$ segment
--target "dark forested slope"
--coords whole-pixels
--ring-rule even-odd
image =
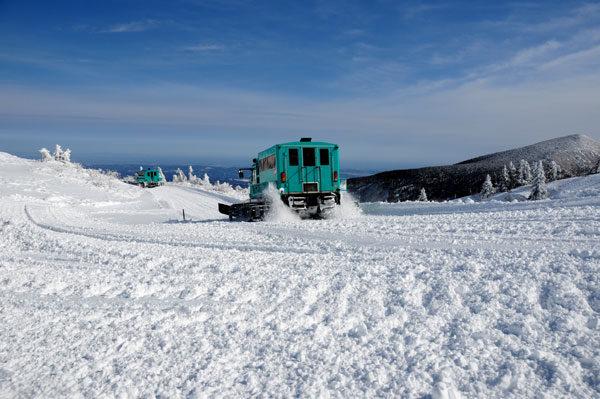
[[[497,183],[504,165],[508,165],[512,161],[516,167],[523,158],[531,164],[542,159],[546,165],[551,161],[555,161],[561,168],[561,178],[583,175],[589,173],[597,164],[600,158],[600,143],[584,135],[570,135],[511,150],[481,156],[452,165],[390,171],[377,174],[348,180],[348,190],[359,198],[360,202],[377,201],[394,201],[416,200],[422,187],[426,189],[429,200],[440,200],[451,199],[478,193],[481,188],[487,174],[491,176],[494,183]]]

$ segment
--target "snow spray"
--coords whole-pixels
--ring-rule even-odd
[[[279,222],[289,222],[296,221],[300,220],[300,216],[295,212],[291,209],[281,200],[280,195],[274,187],[269,187],[265,192],[268,199],[272,204],[271,208],[269,212],[265,218],[266,221]]]

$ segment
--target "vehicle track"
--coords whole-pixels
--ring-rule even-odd
[[[53,232],[96,239],[104,241],[119,242],[131,244],[132,243],[167,246],[172,247],[197,248],[220,250],[226,251],[231,250],[237,250],[242,252],[253,251],[266,252],[303,254],[326,253],[325,251],[316,251],[314,248],[305,250],[296,248],[289,248],[281,249],[274,247],[265,248],[264,246],[260,246],[247,244],[229,244],[229,245],[179,241],[179,237],[170,236],[169,238],[174,241],[166,242],[164,240],[152,239],[141,239],[136,235],[121,234],[117,235],[105,232],[91,231],[82,231],[74,227],[62,227],[37,221],[31,214],[29,208],[25,205],[24,212],[28,220],[33,224],[41,229]]]

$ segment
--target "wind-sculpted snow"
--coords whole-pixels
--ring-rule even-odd
[[[363,204],[361,214],[350,208],[330,220],[277,219],[260,223],[231,223],[216,211],[217,203],[240,200],[198,188],[170,185],[147,190],[113,181],[100,187],[86,180],[87,172],[0,155],[0,337],[0,397],[340,397],[415,397],[445,398],[596,397],[600,395],[600,221],[599,175],[548,184],[554,199],[534,202]],[[183,223],[181,209],[191,216]]]

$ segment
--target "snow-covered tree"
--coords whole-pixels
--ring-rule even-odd
[[[600,173],[600,158],[597,163],[592,169],[590,173],[591,174],[596,174]]]
[[[45,162],[49,161],[53,159],[48,149],[44,148],[43,148],[39,150],[42,156],[42,161]]]
[[[62,147],[58,144],[56,144],[55,149],[53,155],[54,160],[58,161],[62,161],[63,153]]]
[[[203,178],[202,180],[202,184],[206,185],[210,185],[211,183],[210,184],[210,179],[207,173],[205,173]]]
[[[66,163],[70,163],[70,159],[71,151],[70,149],[65,150],[67,151],[62,150],[61,146],[57,144],[55,148],[54,155],[53,153],[52,157],[54,160]]]
[[[159,176],[162,180],[163,184],[164,183],[166,182],[166,178],[160,166],[156,169],[158,169]]]
[[[499,185],[499,190],[504,192],[509,190],[511,186],[511,183],[509,171],[506,165],[504,165],[501,175]]]
[[[536,162],[532,164],[530,169],[531,171],[532,180],[531,183],[533,181],[533,177],[535,177],[537,173],[538,162]]]
[[[213,189],[216,191],[221,192],[230,192],[234,189],[233,188],[229,183],[225,182],[221,183],[221,182],[217,180],[217,182],[213,185]]]
[[[67,150],[63,152],[63,162],[68,163],[72,162],[70,160],[71,151],[72,150],[68,149]]]
[[[509,183],[508,189],[512,189],[512,188],[516,187],[518,175],[517,169],[516,168],[512,161],[511,162],[510,160],[508,168],[509,178],[510,185]]]
[[[526,185],[531,183],[532,181],[532,177],[531,168],[528,162],[527,161],[522,159],[519,164],[518,175],[517,180],[517,184],[523,186],[521,185]]]
[[[557,180],[561,171],[561,169],[559,165],[553,160],[550,161],[548,177],[549,181],[553,181]]]
[[[111,170],[107,170],[103,171],[102,169],[98,169],[98,173],[99,172],[104,175],[115,178],[116,179],[120,179],[120,177],[121,177],[119,172]]]
[[[491,178],[489,174],[486,177],[485,181],[482,186],[481,195],[483,199],[488,198],[495,193],[495,189],[491,180]]]
[[[190,164],[188,171],[188,179],[190,183],[197,184],[199,180],[197,176],[194,175],[194,172],[192,167]]]
[[[63,151],[61,146],[58,144],[56,144],[54,154],[53,152],[53,156],[54,160],[61,161],[62,159],[62,155]]]
[[[187,178],[184,172],[179,168],[178,168],[175,175],[173,175],[173,182],[176,183],[180,183],[187,182]]]
[[[421,190],[418,198],[417,201],[425,202],[429,201],[428,200],[425,188],[422,188]]]
[[[529,200],[539,200],[547,198],[549,196],[546,185],[546,179],[545,175],[542,161],[539,161],[536,168],[536,173],[533,179],[532,187],[532,191]]]

